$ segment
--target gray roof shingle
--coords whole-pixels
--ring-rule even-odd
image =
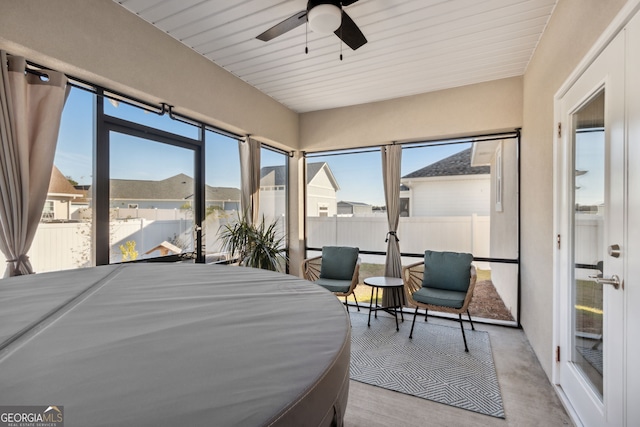
[[[110,197],[115,199],[136,200],[185,200],[193,198],[194,182],[193,178],[183,174],[179,174],[159,181],[145,180],[136,180],[114,179],[110,180]],[[206,185],[206,200],[240,200],[240,190],[236,188],[226,187],[214,187]]]
[[[490,174],[490,166],[481,166],[471,167],[471,148],[462,151],[403,176],[403,178],[418,178],[429,177],[448,176],[469,175]]]

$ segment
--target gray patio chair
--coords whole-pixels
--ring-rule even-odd
[[[322,255],[304,260],[301,265],[301,269],[304,279],[311,281],[325,288],[337,296],[344,296],[347,310],[349,310],[349,306],[347,302],[347,296],[353,295],[358,312],[360,309],[354,291],[359,281],[359,248],[355,247],[333,246],[324,246],[322,249]]]
[[[466,353],[468,349],[462,318],[462,313],[466,312],[470,321],[472,330],[475,330],[468,308],[472,298],[477,276],[475,267],[471,263],[474,257],[469,253],[437,252],[426,250],[423,261],[403,267],[403,276],[407,290],[409,306],[413,304],[416,308],[409,338],[411,339],[419,307],[425,309],[425,321],[427,320],[428,310],[457,314],[461,329]]]

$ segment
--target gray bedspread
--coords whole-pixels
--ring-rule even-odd
[[[65,426],[198,426],[251,426],[272,425],[295,426],[340,424],[347,403],[349,368],[350,330],[348,315],[336,297],[320,287],[293,276],[241,267],[189,264],[154,264],[108,266],[35,275],[0,280],[0,405],[60,405],[64,406]]]

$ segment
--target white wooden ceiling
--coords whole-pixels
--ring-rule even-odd
[[[307,35],[309,52],[305,54],[306,24],[268,42],[257,40],[256,36],[277,23],[306,8],[306,0],[113,0],[243,80],[297,112],[313,111],[378,101],[520,75],[524,73],[557,0],[361,0],[345,9],[366,36],[369,42],[354,52],[344,44],[342,51],[344,59],[340,62],[341,41],[334,35],[320,35],[309,31]]]

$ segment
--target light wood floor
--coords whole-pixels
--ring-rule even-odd
[[[407,427],[444,426],[448,427],[469,426],[541,426],[548,427],[573,425],[532,350],[522,330],[498,326],[477,324],[476,329],[489,331],[495,364],[501,389],[506,419],[492,417],[353,381],[350,382],[349,398],[345,418],[345,427],[362,427],[391,426]],[[449,325],[456,325],[453,321],[432,318],[428,320]],[[411,324],[405,320],[399,333],[408,333]]]

